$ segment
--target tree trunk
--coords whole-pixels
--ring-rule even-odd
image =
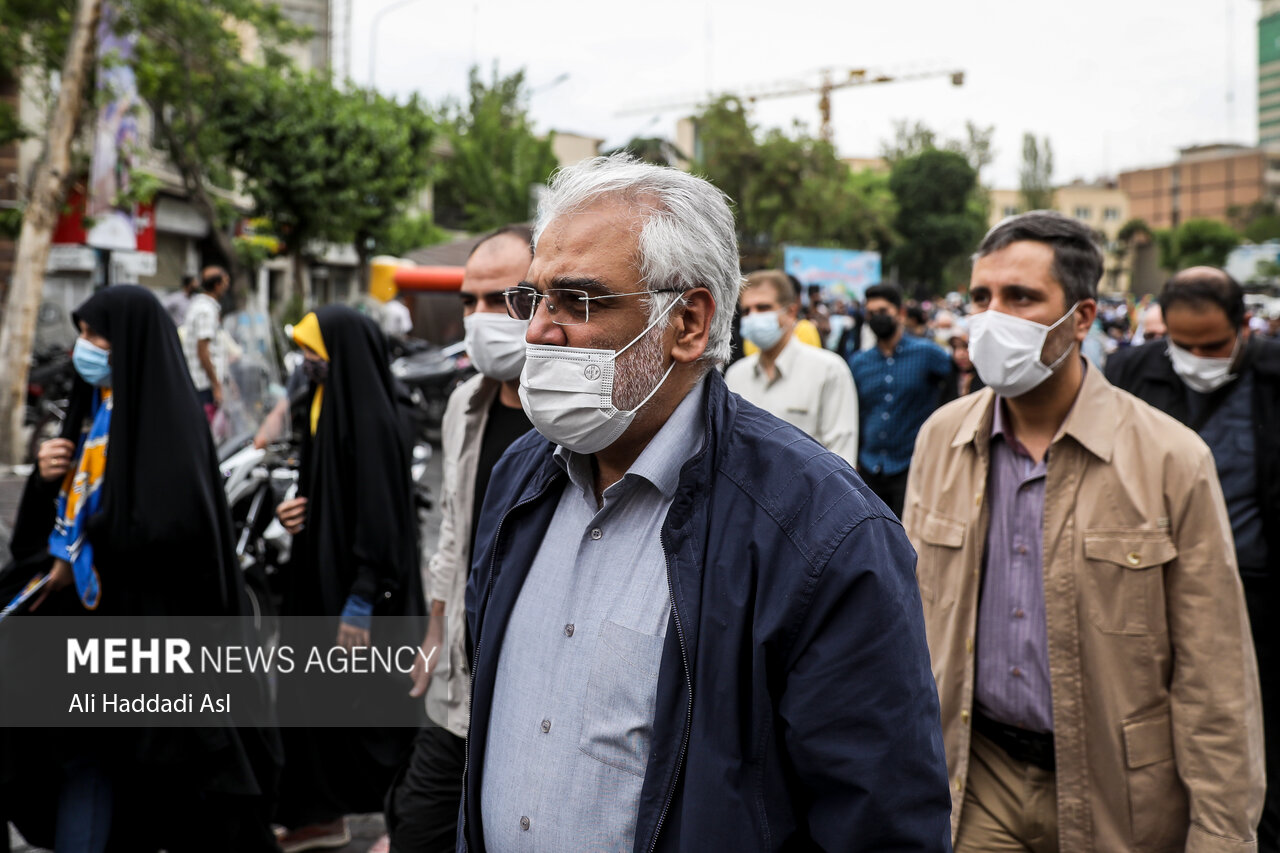
[[[60,87],[44,156],[36,171],[17,246],[13,275],[0,334],[0,376],[8,377],[0,389],[0,463],[23,462],[24,451],[22,439],[29,362],[52,236],[65,196],[71,161],[71,149],[83,104],[86,82],[93,60],[95,33],[102,0],[80,0],[62,69]]]
[[[293,255],[294,293],[299,296],[304,314],[313,308],[313,297],[310,278],[310,272],[306,257],[301,251],[296,251]]]

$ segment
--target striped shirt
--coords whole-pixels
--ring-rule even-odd
[[[1043,527],[1048,454],[1037,463],[1007,427],[1004,400],[997,398],[991,436],[988,493],[990,520],[984,551],[984,571],[978,615],[975,701],[982,713],[994,720],[1033,731],[1052,732],[1053,726],[1046,614],[1043,584]]]

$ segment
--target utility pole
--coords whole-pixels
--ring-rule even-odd
[[[12,280],[0,333],[0,376],[6,377],[0,390],[0,461],[15,464],[23,461],[22,439],[29,361],[52,237],[64,199],[71,162],[71,148],[83,103],[87,77],[93,60],[96,28],[103,0],[79,0],[61,73],[59,90],[44,155],[35,174],[18,241]]]

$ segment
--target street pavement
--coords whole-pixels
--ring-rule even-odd
[[[25,474],[18,474],[0,467],[0,564],[7,560],[10,529],[26,478]],[[442,463],[439,445],[433,445],[433,454],[428,466],[426,476],[435,504],[425,518],[421,531],[424,561],[434,552],[438,538],[441,515],[439,508],[442,474]],[[348,819],[352,839],[350,843],[335,853],[364,853],[385,832],[382,814],[352,816]],[[14,853],[49,853],[43,849],[28,845],[10,825],[8,829],[10,847]]]

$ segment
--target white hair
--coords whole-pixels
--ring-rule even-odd
[[[578,213],[603,202],[623,202],[642,216],[635,266],[650,290],[670,289],[681,292],[702,286],[710,290],[716,305],[710,324],[707,348],[703,358],[708,364],[721,364],[729,359],[734,311],[742,282],[734,220],[728,197],[709,182],[676,169],[645,164],[622,152],[608,157],[596,157],[557,171],[541,199],[534,229],[534,248],[548,224],[562,216]],[[658,294],[648,298],[650,322],[655,322],[679,295]]]

